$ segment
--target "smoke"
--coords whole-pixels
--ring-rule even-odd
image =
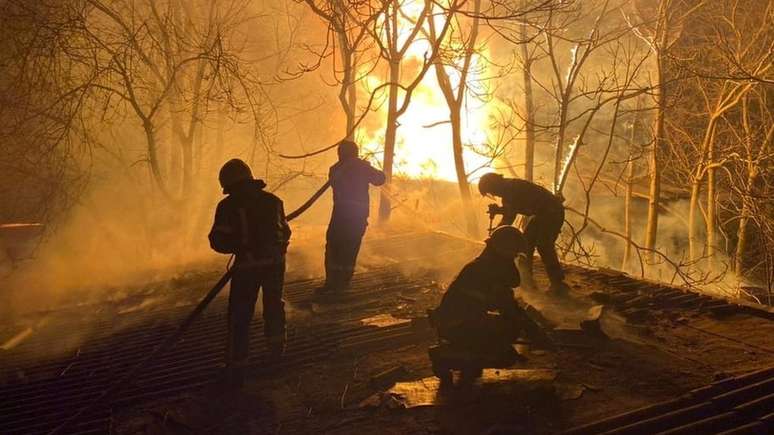
[[[206,238],[217,201],[222,197],[216,182],[219,165],[233,157],[241,157],[252,165],[255,175],[266,180],[269,188],[282,198],[289,213],[323,183],[327,169],[336,157],[330,153],[303,160],[278,160],[277,154],[303,154],[336,142],[344,136],[344,119],[338,99],[338,86],[320,86],[321,79],[332,84],[339,71],[329,68],[336,56],[324,59],[318,70],[296,75],[298,65],[314,65],[318,59],[308,42],[324,40],[328,28],[300,4],[297,10],[276,2],[261,2],[255,16],[233,24],[232,32],[244,50],[232,54],[254,61],[261,86],[249,100],[255,112],[245,117],[246,107],[228,107],[233,95],[216,94],[202,106],[198,117],[190,116],[197,134],[186,157],[173,124],[187,120],[191,107],[182,104],[179,113],[162,105],[155,123],[157,168],[151,169],[151,155],[141,123],[127,105],[113,107],[112,99],[85,102],[82,128],[90,133],[68,156],[68,169],[75,160],[80,174],[89,174],[88,187],[69,210],[47,225],[51,229],[33,260],[5,270],[0,296],[4,311],[17,314],[71,304],[120,298],[128,287],[185,276],[196,270],[221,270],[227,258],[212,253]],[[485,238],[488,221],[485,211],[488,200],[474,193],[472,201],[477,231],[469,234],[457,184],[422,177],[414,180],[395,179],[388,194],[394,207],[389,225],[377,223],[376,207],[381,190],[372,188],[372,215],[367,240],[408,232],[440,231],[480,243]],[[331,206],[330,192],[292,225],[294,232],[288,264],[289,276],[309,278],[322,276],[325,232]],[[685,256],[686,203],[682,200],[666,200],[667,210],[661,212],[658,248],[677,261]],[[600,181],[592,191],[590,216],[604,228],[623,232],[623,191]],[[581,242],[592,255],[586,260],[590,265],[621,268],[624,241],[591,224],[582,234]],[[585,135],[576,167],[571,169],[565,192],[568,206],[583,210],[585,195],[576,174],[592,171],[605,135],[598,132]],[[535,167],[537,182],[550,189],[553,176],[553,131],[538,131]],[[521,104],[519,81],[505,73],[492,79],[489,109]],[[367,250],[367,242],[361,258],[361,267],[373,267],[415,254],[433,256],[432,245],[405,246],[405,252],[386,254]],[[445,281],[476,253],[461,249],[459,254],[431,264]],[[534,85],[539,125],[552,125],[556,120],[553,99]],[[374,107],[361,126],[363,137],[376,137],[384,128],[383,107]],[[633,205],[632,239],[641,241],[645,224],[645,201],[638,198]],[[487,49],[494,60],[508,60],[516,51],[513,45],[493,37]],[[523,166],[520,137],[517,133],[505,153],[518,174]],[[531,74],[543,85],[550,84],[551,66],[546,60],[536,61]],[[589,72],[614,68],[606,54],[589,60],[583,68]],[[667,264],[649,268],[649,277],[670,281],[674,272]],[[476,137],[497,136],[486,120],[468,127]],[[401,146],[419,148],[442,137],[405,137]],[[191,182],[185,185],[180,163],[190,158]],[[570,119],[587,108],[584,99],[570,109]],[[185,79],[183,99],[189,104],[195,99]],[[558,61],[564,64],[576,53],[563,49]],[[580,121],[568,126],[567,140],[577,134]],[[580,226],[579,216],[568,213],[568,221],[575,229]],[[21,216],[0,209],[15,219],[33,219],[37,215]],[[277,29],[276,33],[252,32],[253,28]],[[166,182],[167,195],[162,195],[158,178]],[[362,111],[367,98],[363,92],[357,105]],[[452,147],[437,161],[450,161]],[[609,165],[604,172],[609,176],[619,168]],[[719,265],[696,264],[707,271]],[[467,171],[481,171],[469,161]],[[604,121],[593,127],[606,132]],[[585,24],[572,31],[588,32]],[[520,130],[519,119],[509,129]],[[422,128],[422,134],[438,130]],[[409,261],[402,261],[410,274]],[[453,173],[445,166],[443,174]]]

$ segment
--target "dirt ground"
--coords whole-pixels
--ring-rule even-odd
[[[437,392],[426,349],[435,342],[432,334],[419,334],[411,341],[386,342],[374,349],[338,350],[330,357],[267,375],[250,377],[245,388],[240,393],[226,392],[214,385],[205,390],[138,406],[114,415],[114,433],[143,433],[255,433],[401,434],[416,433],[517,433],[540,434],[558,433],[573,427],[675,397],[719,379],[774,365],[774,322],[743,313],[718,317],[698,310],[658,311],[642,322],[630,322],[612,306],[605,306],[601,322],[606,337],[582,332],[578,326],[596,303],[591,295],[615,290],[615,285],[608,285],[576,269],[567,276],[573,291],[562,299],[539,292],[516,294],[539,309],[554,326],[558,344],[553,350],[518,348],[528,359],[517,367],[522,372],[487,371],[484,378],[472,386]],[[391,295],[365,307],[345,303],[296,307],[290,331],[297,333],[331,324],[327,313],[347,313],[349,319],[361,319],[388,313],[396,319],[420,318],[427,308],[436,306],[443,292],[441,282]],[[429,395],[425,403],[415,407],[406,390]],[[547,379],[529,379],[535,373],[549,374]],[[547,287],[544,277],[538,273],[538,285]]]
[[[385,237],[374,233],[364,246],[353,288],[338,298],[321,300],[312,296],[312,289],[321,283],[320,271],[296,266],[315,263],[315,254],[290,258],[286,289],[290,341],[285,363],[271,365],[266,360],[259,313],[255,321],[250,375],[242,392],[227,392],[218,380],[225,332],[225,296],[218,297],[181,348],[168,353],[165,372],[148,369],[145,380],[196,379],[195,385],[177,385],[177,395],[155,394],[154,383],[138,381],[133,393],[141,399],[118,397],[105,408],[113,434],[282,434],[291,433],[362,434],[440,433],[445,434],[552,434],[678,396],[718,380],[774,366],[774,324],[769,317],[744,310],[708,310],[706,298],[695,304],[695,294],[671,291],[671,303],[658,295],[662,286],[575,267],[567,268],[571,292],[562,298],[546,294],[547,281],[536,258],[537,291],[517,290],[515,295],[538,310],[556,346],[549,349],[518,345],[526,360],[506,370],[488,370],[474,385],[439,390],[426,350],[437,341],[426,319],[426,309],[436,307],[448,282],[464,263],[476,256],[482,245],[436,233]],[[62,397],[77,397],[80,389],[95,391],[106,387],[120,375],[175,326],[224,271],[204,268],[134,288],[115,289],[110,298],[6,320],[0,328],[5,354],[19,366],[1,364],[4,388],[26,394],[53,394],[46,409],[4,404],[29,419],[32,412],[55,416]],[[594,318],[599,328],[581,329],[581,322]],[[45,360],[37,360],[34,352],[46,351]],[[3,424],[13,425],[16,417],[9,415]],[[46,385],[68,385],[66,392]],[[146,343],[135,349],[131,343]]]

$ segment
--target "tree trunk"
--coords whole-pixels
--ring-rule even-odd
[[[170,96],[169,108],[170,118],[169,143],[168,141],[169,156],[168,169],[166,175],[169,185],[169,189],[176,193],[181,184],[183,163],[182,148],[177,144],[181,127],[180,117],[176,110],[176,105],[172,103],[173,96]]]
[[[183,199],[188,198],[192,189],[193,175],[193,150],[197,129],[201,122],[201,91],[206,65],[204,62],[200,62],[197,68],[196,74],[193,81],[193,94],[191,104],[191,112],[186,130],[179,130],[178,134],[183,156],[182,163],[182,179],[181,194]]]
[[[356,112],[356,100],[357,96],[356,91],[355,77],[357,73],[355,67],[355,54],[349,46],[349,42],[346,33],[342,32],[338,34],[343,74],[341,89],[339,96],[340,103],[345,113],[346,121],[346,127],[345,134],[347,140],[354,140],[354,131]]]
[[[565,138],[568,107],[568,102],[565,94],[563,92],[560,104],[560,110],[558,124],[558,130],[555,147],[555,162],[553,178],[553,186],[554,194],[558,192],[563,164],[564,153],[563,152],[563,146]]]
[[[745,256],[747,248],[747,236],[746,231],[752,212],[752,203],[753,193],[760,171],[759,165],[765,158],[770,144],[774,138],[774,125],[771,125],[761,145],[756,158],[753,158],[753,144],[752,134],[749,123],[749,111],[746,98],[743,102],[743,123],[745,131],[745,139],[748,156],[748,174],[742,199],[743,203],[740,214],[739,227],[737,233],[737,243],[734,255],[734,259],[733,268],[738,277],[742,278],[744,274]]]
[[[353,69],[349,84],[348,85],[348,90],[347,95],[349,110],[347,114],[347,139],[354,140],[355,136],[355,126],[357,114],[357,85],[354,79],[357,73],[356,65],[357,65],[356,55],[354,53],[353,56],[351,68]]]
[[[661,172],[659,154],[664,145],[665,137],[666,95],[665,85],[663,81],[664,67],[664,63],[663,52],[659,51],[657,60],[656,77],[657,83],[655,87],[656,111],[656,117],[654,121],[654,139],[650,150],[649,161],[649,195],[645,242],[645,247],[648,251],[646,254],[646,258],[649,263],[653,263],[654,259],[654,254],[652,250],[656,249],[656,245],[658,230],[658,209],[660,200]]]
[[[621,268],[624,272],[628,270],[631,257],[631,245],[630,240],[632,239],[631,230],[631,211],[633,187],[634,168],[633,155],[630,153],[627,165],[627,177],[624,201],[624,234],[626,238]]]
[[[695,261],[698,257],[697,219],[699,198],[701,187],[701,179],[697,177],[694,177],[691,188],[691,193],[689,207],[688,228],[689,250],[689,261]]]
[[[385,222],[389,220],[391,213],[391,203],[388,193],[391,187],[395,146],[397,130],[398,126],[397,121],[397,108],[399,87],[398,82],[400,78],[400,60],[390,62],[388,107],[387,122],[385,134],[385,138],[383,162],[383,169],[386,179],[384,186],[381,191],[379,209],[379,222]]]
[[[469,37],[465,42],[463,62],[460,71],[459,84],[454,88],[442,61],[438,60],[434,65],[438,84],[446,101],[449,112],[449,119],[452,131],[452,149],[455,167],[455,171],[463,207],[463,212],[466,221],[467,233],[472,239],[480,236],[475,210],[472,203],[470,188],[465,167],[464,154],[464,147],[462,135],[462,109],[467,93],[467,79],[478,34],[479,19],[475,17],[471,24],[471,31]],[[476,0],[474,6],[474,13],[478,14],[480,10],[481,0]],[[434,30],[431,26],[431,38],[436,39]]]
[[[753,173],[750,173],[748,177],[745,193],[744,193],[742,209],[740,215],[739,224],[737,232],[737,243],[734,256],[733,269],[737,276],[737,277],[742,278],[744,273],[744,260],[747,247],[747,238],[746,231],[750,215],[750,209],[749,196],[752,192],[752,188],[755,180]]]
[[[143,120],[143,126],[147,143],[149,163],[152,175],[158,189],[167,200],[171,200],[166,184],[162,176],[158,159],[157,151],[158,147],[155,137],[153,125],[149,120]]]
[[[187,198],[191,190],[193,161],[193,134],[184,140],[181,144],[182,152],[182,158],[183,168],[181,192],[181,198],[183,199]]]
[[[532,61],[529,57],[527,42],[522,42],[521,46],[522,66],[524,89],[525,125],[525,160],[524,179],[531,182],[534,178],[534,158],[535,136],[535,125],[534,100],[532,88],[531,65]],[[521,24],[521,37],[523,41],[527,40],[527,28],[526,24]]]
[[[707,170],[707,194],[706,233],[707,255],[710,259],[714,258],[716,246],[716,169],[713,164],[714,158],[714,143],[709,144],[707,163],[709,166]]]
[[[627,272],[631,259],[631,242],[632,238],[631,231],[631,212],[635,169],[634,158],[635,153],[634,150],[636,137],[637,119],[637,114],[632,124],[629,142],[629,154],[626,171],[626,184],[624,202],[624,234],[626,238],[625,242],[621,269]]]
[[[479,229],[474,208],[472,203],[470,189],[465,168],[464,161],[462,137],[461,114],[461,104],[456,104],[451,110],[451,114],[450,119],[452,127],[452,137],[453,153],[457,180],[462,202],[467,225],[467,232],[470,237],[475,238],[479,238]]]
[[[716,125],[719,118],[713,115],[710,119],[703,138],[700,151],[700,158],[697,164],[693,178],[690,203],[689,208],[689,259],[694,262],[699,258],[698,251],[698,246],[697,223],[696,219],[698,214],[700,189],[704,177],[704,173],[707,169],[708,159],[710,155],[710,151],[713,147]],[[709,229],[709,211],[708,218],[704,225]],[[712,191],[714,206],[714,185]],[[708,195],[710,194],[709,187],[708,188]]]

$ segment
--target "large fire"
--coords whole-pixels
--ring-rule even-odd
[[[405,114],[399,118],[399,127],[397,133],[393,174],[411,178],[433,178],[453,181],[457,180],[452,147],[452,127],[449,121],[449,108],[437,81],[435,71],[431,68],[413,94],[410,104]],[[462,105],[462,140],[464,147],[463,154],[466,172],[470,175],[475,170],[492,166],[492,160],[481,152],[488,140],[488,128],[492,122],[491,112],[494,102],[483,102],[468,91]],[[384,126],[377,131],[359,131],[365,153],[381,157],[384,142]],[[430,44],[426,38],[417,38],[408,49],[404,64],[421,66],[425,55],[430,51]],[[486,66],[478,54],[474,53],[468,78],[468,83],[480,82],[486,74]],[[424,3],[418,0],[410,0],[401,6],[405,15],[415,18],[421,13]],[[384,81],[384,77],[373,72],[364,83],[366,88],[374,89]],[[460,72],[453,67],[445,66],[456,93],[460,78]],[[400,17],[401,27],[399,36],[408,33],[412,24]],[[387,103],[381,105],[377,112],[380,119],[387,119]],[[417,72],[411,68],[403,70],[410,79]],[[442,26],[440,15],[435,15],[437,29]],[[401,93],[399,105],[403,97]]]

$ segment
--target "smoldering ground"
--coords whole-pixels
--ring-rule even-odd
[[[67,308],[108,307],[117,314],[194,304],[225,269],[229,257],[212,253],[206,237],[217,202],[222,197],[212,172],[210,188],[203,192],[187,207],[183,218],[142,195],[131,194],[132,186],[118,186],[95,190],[41,246],[36,258],[21,265],[3,281],[3,308],[6,318],[18,318],[23,332],[30,328],[34,331],[53,311],[70,312]],[[479,231],[476,237],[467,233],[464,208],[455,183],[431,179],[406,180],[396,179],[389,194],[394,208],[390,224],[379,224],[377,216],[380,188],[371,190],[371,219],[358,263],[358,272],[393,264],[406,275],[433,270],[441,288],[447,285],[464,264],[479,254],[489,222],[485,207],[492,199],[474,195],[473,202]],[[325,232],[331,209],[331,195],[328,191],[318,202],[291,224],[293,234],[287,260],[287,280],[321,278],[324,274]],[[372,240],[428,231],[439,231],[467,241],[459,249],[433,262],[418,262],[418,258],[433,258],[434,245],[415,241],[403,246],[401,252],[382,252],[368,247]],[[590,227],[581,237],[584,245],[595,247],[592,257],[586,259],[591,265],[620,267],[622,241]],[[284,201],[286,212],[292,211],[323,183],[323,177],[301,177],[283,184],[275,191]],[[621,229],[622,199],[600,194],[593,195],[594,202],[605,206],[594,209],[592,217],[607,228]],[[90,334],[86,326],[81,334],[74,334],[53,352],[73,351]],[[562,306],[574,320],[582,318],[589,306]],[[116,331],[133,326],[130,315],[116,319]],[[568,204],[578,207],[580,196],[570,184]],[[288,305],[289,317],[310,315],[309,311]],[[531,299],[541,309],[545,308],[539,298]],[[567,218],[577,228],[578,216]]]

